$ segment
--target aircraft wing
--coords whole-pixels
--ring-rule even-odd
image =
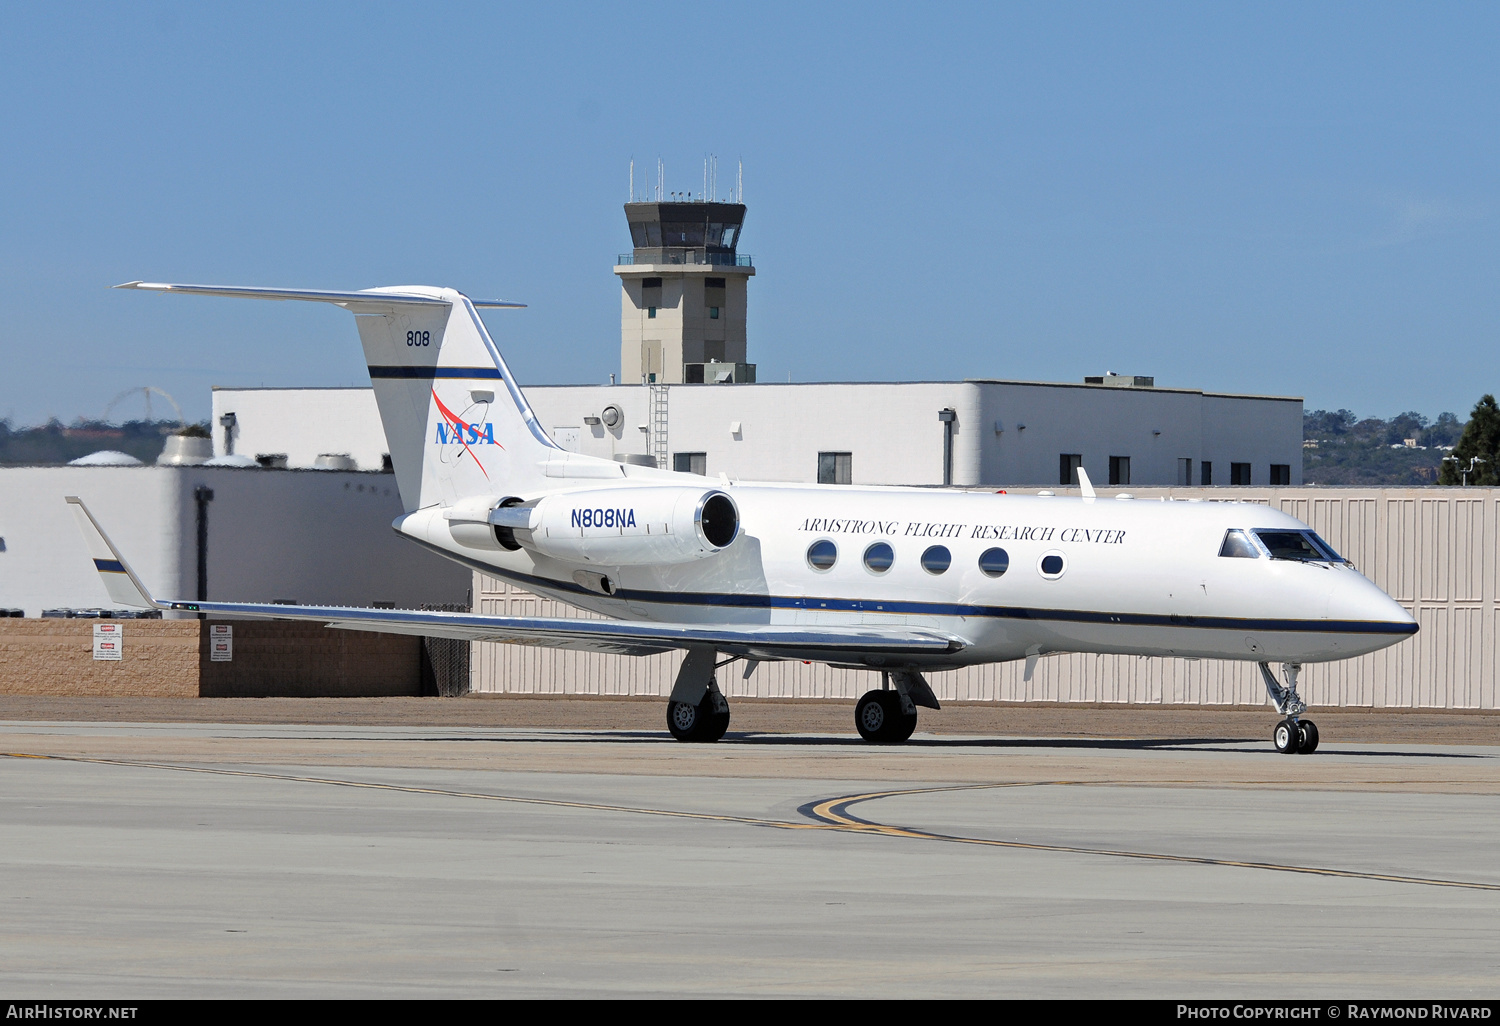
[[[892,657],[959,652],[967,643],[955,634],[921,628],[665,623],[639,621],[504,617],[451,612],[154,599],[79,498],[71,496],[66,499],[72,506],[96,566],[114,602],[144,608],[320,622],[335,628],[639,655],[710,646],[721,652],[760,659],[817,659],[821,661],[876,655]]]
[[[761,659],[836,659],[841,655],[931,655],[958,651],[967,646],[961,638],[941,631],[908,628],[729,624],[701,624],[561,618],[507,617],[467,613],[269,604],[173,601],[155,603],[160,608],[212,614],[318,621],[335,628],[638,655],[646,655],[684,648],[710,646],[721,652]]]

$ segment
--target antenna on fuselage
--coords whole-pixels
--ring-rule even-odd
[[[1096,497],[1095,491],[1085,469],[1080,465],[1077,469],[1077,473],[1080,489],[1081,497],[1088,502],[1092,502]]]

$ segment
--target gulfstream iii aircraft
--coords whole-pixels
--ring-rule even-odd
[[[1296,689],[1301,665],[1362,655],[1396,643],[1418,630],[1412,617],[1297,519],[1256,504],[1121,501],[1096,498],[1084,474],[1081,498],[1012,495],[918,488],[739,483],[616,462],[562,450],[542,429],[477,312],[479,307],[516,305],[475,301],[452,289],[415,286],[332,292],[131,282],[120,289],[332,303],[355,315],[405,512],[392,527],[415,543],[492,576],[614,618],[607,621],[154,599],[79,499],[70,498],[113,602],[166,609],[319,621],[333,627],[645,655],[676,649],[687,651],[668,703],[667,726],[682,741],[717,741],[730,723],[728,705],[714,672],[742,659],[746,678],[760,661],[801,659],[873,671],[882,683],[856,704],[856,727],[871,742],[903,741],[915,730],[918,706],[939,707],[924,673],[980,663],[1025,659],[1028,680],[1039,656],[1064,652],[1111,653],[1256,661],[1278,715],[1272,739],[1282,753],[1312,752],[1319,736]]]

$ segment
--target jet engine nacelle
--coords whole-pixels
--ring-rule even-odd
[[[516,544],[544,555],[572,562],[589,562],[610,565],[634,565],[683,563],[709,556],[729,546],[739,534],[740,518],[736,504],[725,491],[709,488],[653,487],[645,488],[593,489],[548,495],[531,507],[500,508],[490,514],[490,520],[501,532],[509,528]]]

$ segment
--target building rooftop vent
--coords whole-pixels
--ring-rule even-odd
[[[126,453],[112,450],[101,450],[68,462],[68,466],[142,466],[142,461],[137,458]]]
[[[1100,376],[1085,376],[1084,384],[1101,385],[1108,387],[1139,388],[1154,388],[1154,377],[1135,375],[1120,375],[1112,371]]]
[[[201,465],[213,457],[212,441],[209,437],[177,433],[167,437],[163,451],[156,461],[158,465],[185,466]]]

